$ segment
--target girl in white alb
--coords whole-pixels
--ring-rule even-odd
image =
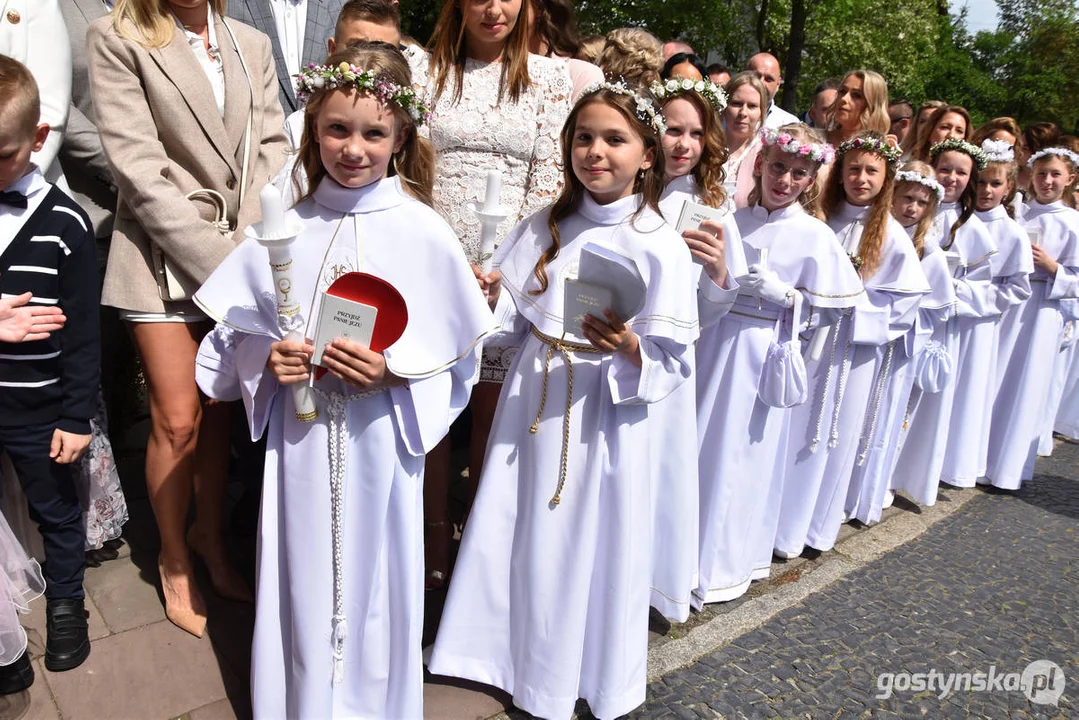
[[[832,548],[843,520],[845,505],[867,522],[874,519],[872,508],[882,500],[886,486],[878,489],[875,477],[858,476],[859,484],[851,487],[851,478],[859,456],[864,460],[875,432],[888,424],[888,409],[882,402],[894,369],[905,364],[905,349],[899,341],[913,325],[920,297],[929,289],[908,239],[890,215],[894,177],[899,156],[879,133],[860,132],[839,147],[840,160],[825,184],[824,208],[831,230],[861,277],[866,293],[827,330],[823,342],[814,336],[807,354],[807,374],[810,380],[810,401],[791,412],[791,430],[782,460],[786,477],[774,550],[781,557],[798,556],[807,545],[824,552]],[[848,502],[848,488],[854,497]]]
[[[324,347],[321,365],[330,372],[313,383],[317,417],[299,417],[291,386],[309,381],[313,348],[308,342],[280,340],[274,282],[266,249],[249,237],[223,262],[195,296],[201,308],[219,323],[200,348],[196,377],[207,396],[223,400],[244,399],[253,438],[269,434],[259,528],[258,579],[251,682],[255,718],[422,718],[423,536],[422,489],[425,454],[447,433],[450,423],[465,406],[477,374],[479,342],[494,327],[490,311],[448,225],[421,198],[429,200],[431,149],[414,132],[425,111],[412,95],[407,65],[397,50],[373,45],[336,53],[326,65],[307,68],[298,77],[298,92],[310,96],[298,161],[310,179],[310,191],[286,217],[303,227],[292,247],[289,293],[300,305],[308,339],[313,336],[325,291],[344,273],[362,272],[392,284],[404,301],[408,318],[401,337],[380,352],[347,338],[337,338]]]
[[[1034,271],[1030,241],[1026,232],[1012,216],[1011,197],[1014,193],[1018,175],[1012,147],[1007,141],[985,140],[981,146],[989,161],[987,167],[978,175],[975,215],[982,220],[997,246],[998,252],[991,257],[993,281],[990,287],[990,303],[994,305],[999,316],[994,324],[996,338],[987,361],[990,367],[989,384],[986,390],[990,410],[982,419],[982,433],[980,438],[979,461],[984,466],[989,455],[991,429],[995,400],[1000,388],[1003,373],[1016,346],[1022,325],[1014,321],[1014,315],[1021,314],[1023,305],[1031,295],[1030,276]],[[985,483],[984,477],[978,477],[978,483]]]
[[[1061,304],[1079,297],[1079,213],[1061,202],[1062,191],[1075,181],[1079,156],[1063,148],[1049,147],[1035,154],[1030,161],[1034,199],[1028,204],[1023,226],[1038,242],[1031,247],[1035,269],[1031,277],[1032,296],[1017,313],[1008,318],[1009,325],[1003,332],[1011,332],[1010,324],[1017,324],[1015,348],[1002,369],[1000,387],[993,412],[987,480],[997,487],[1013,490],[1032,477],[1039,436],[1050,402],[1050,386],[1064,321]]]
[[[687,202],[725,211],[720,220],[706,220],[682,234],[693,255],[698,278],[697,306],[702,329],[712,326],[729,311],[737,295],[737,277],[745,275],[746,265],[740,233],[733,219],[732,208],[723,188],[723,161],[726,151],[719,115],[727,102],[723,90],[710,82],[673,79],[652,87],[661,104],[668,129],[662,140],[667,180],[659,204],[664,220],[675,227]],[[649,408],[649,419],[652,454],[653,565],[652,606],[673,622],[684,622],[688,618],[692,590],[697,586],[699,537],[698,522],[699,499],[696,432],[685,432],[696,423],[695,382],[682,383],[669,397]]]
[[[478,495],[468,523],[429,666],[431,672],[492,684],[512,694],[515,706],[541,718],[569,718],[581,696],[597,718],[618,718],[645,700],[649,602],[651,579],[649,408],[690,378],[692,346],[698,334],[694,273],[686,243],[657,213],[663,181],[662,118],[648,99],[617,83],[581,95],[562,132],[566,187],[552,207],[519,225],[494,258],[501,285],[489,285],[503,333],[495,341],[521,344],[502,389]],[[563,320],[565,283],[575,277],[582,247],[593,242],[634,262],[646,286],[643,307],[635,317],[618,318],[608,308],[600,318],[587,313],[581,326]]]
[[[932,239],[939,203],[945,198],[945,189],[936,181],[934,168],[920,161],[910,161],[897,173],[892,214],[905,229],[920,259],[920,264],[932,291],[921,298],[915,327],[909,332],[905,342],[913,361],[908,366],[903,389],[896,398],[903,413],[900,429],[883,469],[890,477],[889,490],[884,499],[884,507],[890,506],[896,490],[904,490],[919,504],[930,506],[936,503],[939,476],[924,469],[931,459],[942,455],[946,436],[942,434],[921,433],[914,437],[918,452],[916,457],[923,465],[912,465],[912,471],[896,472],[896,466],[912,428],[936,429],[930,424],[917,422],[919,411],[931,416],[939,410],[938,397],[943,389],[952,382],[954,369],[953,358],[957,352],[958,335],[954,327],[950,333],[948,320],[954,316],[957,301],[952,274],[944,253]]]
[[[752,266],[740,284],[738,297],[731,312],[703,332],[697,347],[697,438],[700,485],[700,573],[693,604],[728,601],[745,593],[753,579],[768,578],[784,477],[775,471],[787,425],[789,408],[805,401],[808,396],[797,331],[832,322],[862,294],[861,282],[830,230],[803,207],[820,166],[832,160],[833,150],[805,127],[793,125],[761,132],[762,146],[754,171],[757,181],[751,205],[734,213]]]
[[[954,473],[944,474],[945,456],[950,453],[954,464],[957,457],[976,458],[983,409],[973,418],[967,414],[980,398],[984,402],[987,369],[981,359],[988,356],[992,330],[991,324],[979,329],[979,321],[992,313],[989,304],[989,286],[992,280],[991,257],[997,250],[983,223],[974,216],[976,169],[985,159],[981,149],[964,141],[952,139],[934,145],[933,165],[937,180],[944,188],[945,194],[934,232],[925,240],[943,250],[951,273],[957,300],[955,314],[949,318],[942,337],[954,376],[938,393],[922,397],[916,414],[911,417],[907,435],[895,471],[896,477],[928,477],[930,482],[955,482]],[[964,366],[967,379],[960,395],[958,388]],[[966,453],[962,456],[953,445],[967,443]],[[972,355],[962,349],[969,348],[973,337],[977,341]],[[968,480],[973,486],[978,470],[974,467]]]

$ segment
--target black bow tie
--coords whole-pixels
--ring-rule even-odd
[[[24,209],[28,207],[28,201],[26,196],[16,191],[9,190],[0,192],[0,205],[6,205],[11,207]]]

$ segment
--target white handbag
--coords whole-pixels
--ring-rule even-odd
[[[793,315],[790,324],[790,334],[786,339],[782,338],[782,328],[786,311],[782,311],[778,319],[775,334],[778,339],[771,342],[766,354],[758,386],[758,395],[762,402],[771,407],[786,408],[800,404],[806,400],[808,392],[808,378],[796,330],[800,315],[802,299],[801,294],[796,291],[794,295]]]
[[[163,301],[172,302],[189,300],[198,289],[199,284],[174,264],[168,256],[157,244],[152,244],[152,257],[158,286],[159,296]],[[246,62],[228,22],[222,19],[222,24],[225,28],[237,53],[249,89],[251,109],[248,114],[244,137],[244,146],[239,183],[239,206],[243,207],[250,156],[254,101],[254,92]],[[230,237],[233,231],[229,224],[227,203],[221,193],[209,188],[200,188],[187,194],[184,199],[207,201],[215,207],[215,219],[211,222],[223,237]]]

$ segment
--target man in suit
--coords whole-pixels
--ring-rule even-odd
[[[321,63],[326,57],[327,41],[333,34],[337,19],[345,0],[228,0],[226,15],[253,26],[269,36],[279,84],[279,97],[285,117],[300,107],[295,94],[293,76],[310,62]]]

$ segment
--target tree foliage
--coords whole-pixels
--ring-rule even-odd
[[[1051,119],[1070,132],[1079,132],[1079,5],[1073,0],[996,0],[1000,11],[999,28],[972,36],[966,29],[966,10],[950,14],[946,0],[579,0],[577,7],[581,34],[601,34],[618,27],[644,27],[662,40],[679,39],[691,43],[702,57],[717,58],[732,68],[743,67],[748,57],[762,49],[775,55],[787,70],[785,80],[796,90],[783,95],[784,104],[802,109],[809,106],[815,84],[828,77],[841,77],[848,69],[874,69],[888,80],[891,97],[904,97],[916,105],[926,99],[939,99],[968,107],[977,123],[1007,113],[1022,122]],[[427,40],[442,3],[435,0],[402,0],[403,28],[422,41]],[[797,31],[804,18],[803,37]],[[792,10],[796,25],[792,34]]]

